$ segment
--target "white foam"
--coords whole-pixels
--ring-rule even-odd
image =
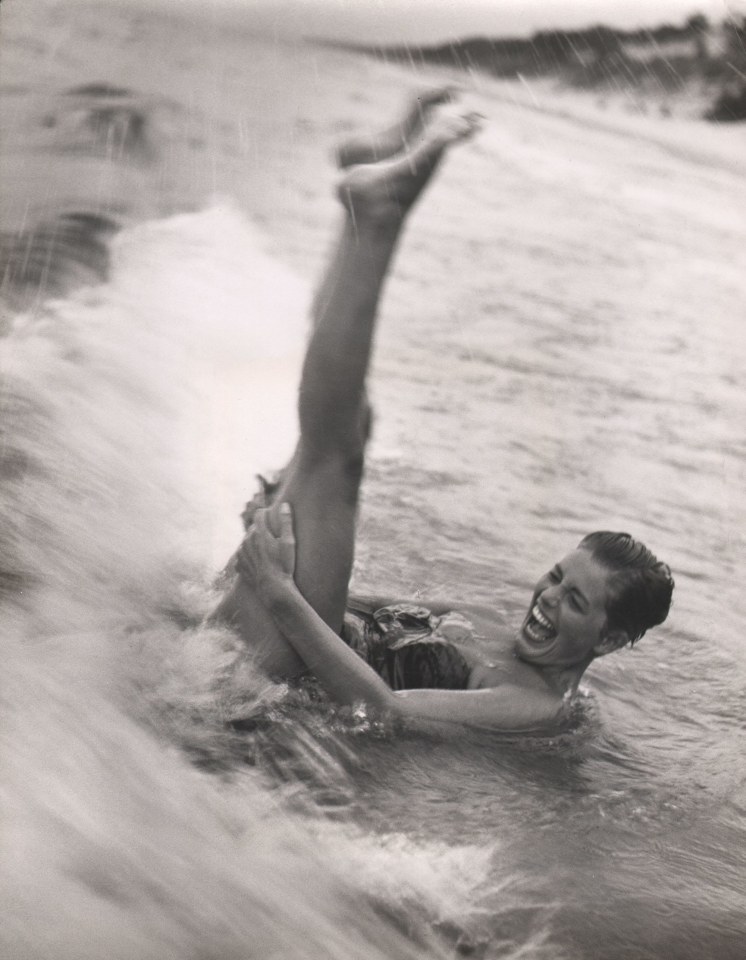
[[[197,214],[188,214],[126,230],[116,246],[115,295],[129,302],[136,326],[147,329],[147,338],[159,348],[142,358],[167,399],[179,407],[178,425],[184,485],[212,516],[213,525],[206,554],[215,565],[223,562],[235,544],[238,529],[236,516],[254,489],[254,473],[283,466],[292,451],[296,435],[296,394],[304,343],[309,290],[288,268],[263,252],[261,236],[241,215],[225,205]]]
[[[0,345],[6,478],[0,488],[3,677],[0,746],[5,811],[0,896],[5,907],[0,952],[21,960],[53,956],[60,960],[283,956],[388,958],[421,956],[423,951],[377,913],[376,902],[395,905],[404,888],[424,914],[423,936],[429,940],[433,905],[445,898],[443,872],[435,886],[420,854],[399,881],[381,889],[384,869],[369,856],[376,845],[357,832],[314,831],[282,804],[282,795],[259,770],[231,766],[235,738],[226,722],[282,697],[282,689],[255,675],[232,634],[217,628],[182,629],[173,611],[197,617],[208,608],[196,568],[204,568],[203,547],[223,545],[214,527],[222,499],[243,498],[251,470],[292,440],[293,428],[280,425],[280,396],[290,423],[303,289],[283,267],[262,254],[256,234],[235,212],[221,208],[130,229],[119,239],[112,282],[15,319]],[[299,726],[278,726],[281,748],[326,785],[344,787],[344,773]],[[178,747],[232,768],[230,780],[197,772]],[[267,428],[273,434],[260,451],[251,438]],[[394,877],[401,854],[392,851],[384,867]],[[227,398],[238,383],[248,403]],[[25,578],[10,591],[7,583],[20,572]],[[305,793],[303,782],[292,783],[294,796]]]

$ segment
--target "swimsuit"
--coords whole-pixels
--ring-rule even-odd
[[[379,674],[393,690],[430,688],[449,689],[466,689],[470,674],[470,667],[454,642],[463,642],[473,639],[473,627],[461,614],[450,612],[438,617],[426,607],[409,603],[395,603],[376,608],[360,598],[349,597],[341,634],[346,643]]]

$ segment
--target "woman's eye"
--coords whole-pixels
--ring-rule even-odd
[[[554,583],[558,583],[562,580],[561,575],[558,570],[553,570],[549,572],[548,577],[549,580]]]
[[[578,599],[573,595],[575,594],[570,594],[569,602],[571,606],[575,611],[579,612],[583,612],[582,607]]]

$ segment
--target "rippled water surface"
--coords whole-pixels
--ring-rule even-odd
[[[207,584],[239,534],[236,518],[257,470],[275,467],[292,442],[292,405],[309,289],[324,260],[336,219],[328,145],[354,126],[379,123],[423,77],[329,49],[254,37],[211,16],[199,23],[51,5],[44,15],[21,17],[15,6],[4,40],[3,228],[9,237],[60,214],[84,209],[117,221],[108,279],[74,292],[65,269],[51,303],[9,290],[3,349],[3,591],[9,671],[5,695],[12,853],[2,892],[13,906],[12,955],[87,957],[102,937],[108,957],[243,956],[249,940],[255,956],[449,956],[458,945],[495,958],[525,945],[529,955],[614,960],[740,958],[744,934],[744,663],[745,475],[743,132],[617,117],[482,81],[468,94],[486,119],[483,134],[450,158],[412,221],[387,288],[371,382],[377,420],[364,494],[354,584],[375,593],[491,602],[508,624],[520,621],[535,578],[593,528],[628,529],[672,565],[677,585],[673,613],[664,627],[589,671],[573,732],[551,741],[511,742],[476,732],[440,739],[393,735],[361,721],[334,720],[319,703],[299,707],[247,671],[229,637],[183,628],[208,607]],[[122,89],[127,121],[111,121],[112,96],[79,91],[94,82]],[[53,876],[68,925],[45,907],[47,876]],[[95,279],[90,260],[77,279]]]

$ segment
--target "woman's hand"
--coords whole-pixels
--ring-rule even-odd
[[[292,509],[288,503],[281,503],[279,510],[279,535],[274,535],[271,526],[271,508],[258,510],[254,516],[251,528],[240,547],[236,557],[236,566],[240,576],[254,587],[265,604],[270,603],[289,588],[294,588],[293,576],[295,567],[296,547],[293,529]]]

